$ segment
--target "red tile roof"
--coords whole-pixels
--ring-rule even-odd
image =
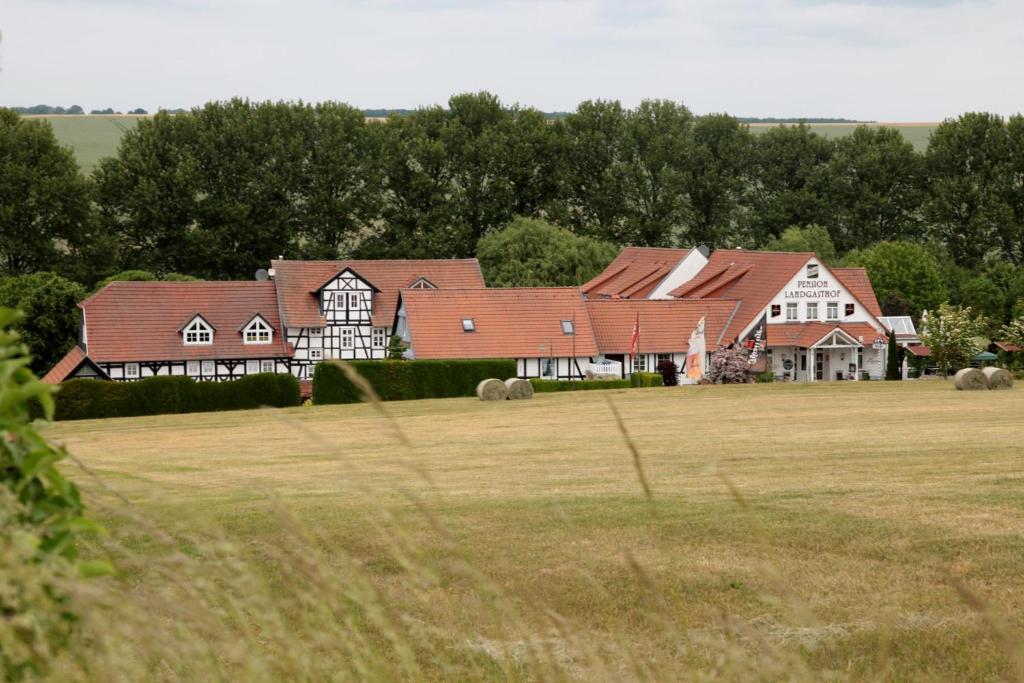
[[[535,358],[553,355],[557,357],[578,356],[595,356],[598,352],[590,319],[579,288],[552,288],[403,290],[401,294],[411,339],[411,346],[416,358],[426,359],[461,358]],[[563,320],[575,320],[575,335],[563,334],[560,324]],[[463,332],[462,321],[468,317],[474,320],[476,332]]]
[[[913,355],[919,357],[925,358],[930,357],[931,353],[930,349],[928,346],[921,344],[907,346],[907,350]]]
[[[877,318],[883,315],[865,268],[829,268],[852,295],[858,299],[871,314]]]
[[[1003,341],[994,341],[993,344],[999,349],[1005,352],[1010,353],[1015,353],[1021,351],[1022,347],[1018,345],[1011,342]]]
[[[263,358],[289,356],[291,352],[281,325],[274,282],[267,281],[215,282],[113,282],[79,304],[84,311],[87,355],[97,363],[199,359]],[[215,328],[213,345],[184,345],[180,327],[198,313]],[[258,312],[274,329],[273,343],[244,345],[240,327]]]
[[[320,313],[315,292],[334,276],[346,268],[350,268],[380,291],[374,295],[373,324],[380,326],[391,326],[395,314],[399,291],[422,278],[439,288],[481,288],[485,286],[477,259],[436,259],[432,260],[377,260],[309,261],[276,260],[271,263],[274,273],[274,279],[277,284],[280,309],[286,327],[321,327],[326,324]]]
[[[716,347],[724,330],[740,303],[734,300],[635,300],[589,299],[586,303],[595,332],[598,348],[602,354],[629,354],[631,347],[632,332],[638,315],[640,323],[640,351],[654,353],[681,352],[687,350],[690,336],[701,317],[706,317],[705,326],[706,349],[712,350]]]
[[[727,298],[740,300],[739,309],[725,332],[724,343],[735,339],[741,331],[761,315],[770,301],[797,274],[799,270],[814,254],[799,252],[766,252],[739,250],[717,250],[710,255],[709,262],[694,278],[671,292],[672,296],[682,298]]]
[[[616,257],[600,274],[583,285],[581,289],[591,298],[611,297],[634,298],[643,298],[649,294],[689,252],[689,249],[665,248],[626,247]]]
[[[866,347],[870,347],[879,336],[885,339],[885,335],[867,323],[804,322],[806,323],[793,323],[771,324],[767,325],[767,347],[793,346],[806,348],[818,342],[835,329],[841,329],[856,340],[862,340],[862,344]]]
[[[50,384],[58,384],[66,379],[73,371],[77,369],[86,358],[86,354],[82,348],[76,345],[47,373],[42,378],[42,382]]]

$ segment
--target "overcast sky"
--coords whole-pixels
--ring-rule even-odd
[[[549,111],[573,109],[582,99],[618,99],[631,106],[648,97],[683,101],[697,113],[723,111],[742,116],[837,116],[885,121],[934,121],[972,109],[1008,114],[1024,110],[1024,2],[1018,0],[945,1],[941,0],[692,0],[0,0],[0,105],[79,104],[85,108],[188,107],[233,96],[261,99],[339,100],[364,108],[406,108],[444,102],[451,93],[487,89],[504,99]]]

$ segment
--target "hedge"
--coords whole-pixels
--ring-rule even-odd
[[[385,401],[474,396],[477,384],[487,378],[507,379],[516,376],[516,364],[515,360],[502,359],[498,360],[376,360],[348,361],[349,365],[368,381],[380,398]],[[313,378],[313,404],[318,405],[352,403],[362,401],[361,392],[347,378],[339,365],[331,362],[321,362],[316,365]]]
[[[161,376],[148,378],[135,382],[120,382],[89,379],[74,379],[63,383],[56,397],[55,420],[67,420],[247,409],[264,406],[281,407],[297,406],[300,402],[300,387],[297,379],[289,374],[262,373],[243,377],[237,380],[221,382],[197,382],[186,376]]]
[[[609,380],[585,380],[579,381],[535,379],[530,379],[536,393],[544,393],[570,391],[614,389],[631,388],[631,381],[627,379]]]
[[[631,386],[636,387],[662,387],[665,385],[664,378],[661,373],[645,372],[633,372],[630,377]]]

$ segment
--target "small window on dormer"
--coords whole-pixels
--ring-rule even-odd
[[[244,328],[243,332],[244,344],[268,344],[272,342],[273,331],[269,324],[264,321],[261,317],[257,316]]]
[[[213,330],[202,318],[197,316],[183,329],[183,340],[185,345],[208,345],[212,344]]]
[[[475,332],[475,323],[474,319],[470,318],[462,319],[462,328],[464,332]]]
[[[818,278],[819,274],[819,264],[811,263],[807,264],[806,271],[806,279],[814,279]]]
[[[411,289],[436,289],[436,286],[431,282],[425,278],[421,277],[414,282],[408,287]]]

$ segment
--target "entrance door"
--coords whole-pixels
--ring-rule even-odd
[[[815,354],[815,379],[819,381],[824,380],[824,356],[823,352],[817,351]]]

